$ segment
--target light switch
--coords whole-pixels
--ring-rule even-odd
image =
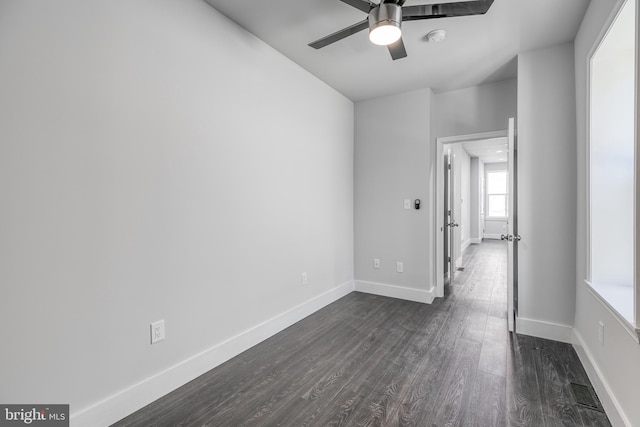
[[[410,210],[411,208],[411,200],[409,199],[404,199],[404,205],[403,205],[405,210]]]

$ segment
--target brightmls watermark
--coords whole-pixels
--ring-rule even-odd
[[[4,405],[0,404],[0,427],[11,427],[28,425],[40,427],[69,427],[69,405],[61,404],[42,405],[38,404],[13,405]]]

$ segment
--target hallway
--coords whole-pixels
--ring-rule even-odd
[[[446,287],[445,297],[429,305],[354,292],[328,306],[119,422],[115,426],[323,426],[327,425],[434,426],[462,425],[481,426],[610,426],[604,414],[576,405],[569,382],[590,385],[571,345],[522,336],[512,339],[506,328],[506,249],[503,241],[487,241],[479,245],[471,245],[465,254],[463,271],[457,272],[453,283]]]

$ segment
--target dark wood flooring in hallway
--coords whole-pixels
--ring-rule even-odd
[[[508,333],[506,321],[506,249],[503,242],[490,241],[469,247],[465,254],[464,268],[446,288],[446,296],[429,305],[354,292],[319,311],[115,424],[115,426],[348,426],[521,426],[544,427],[567,426],[610,426],[603,413],[577,405],[569,383],[591,385],[571,345]]]

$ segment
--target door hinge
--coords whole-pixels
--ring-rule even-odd
[[[451,170],[451,164],[448,164],[447,166],[448,170]]]
[[[448,262],[451,262],[451,257],[448,257]]]

